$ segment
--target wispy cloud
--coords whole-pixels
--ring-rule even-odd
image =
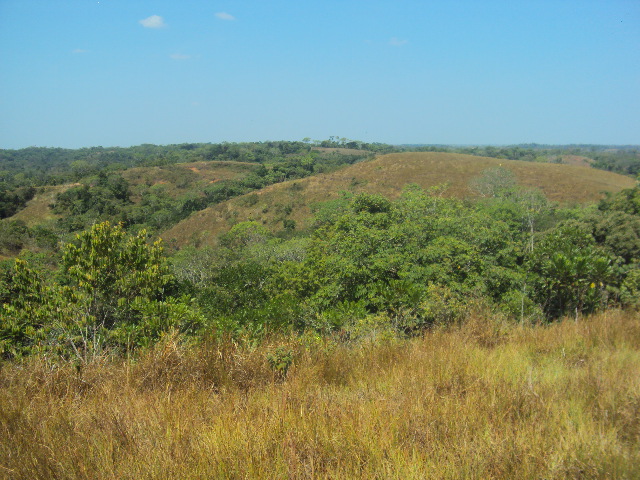
[[[191,55],[176,53],[169,55],[169,57],[174,60],[180,61],[185,60],[192,58],[192,56]]]
[[[153,15],[139,21],[142,26],[146,28],[163,28],[167,26],[162,17],[157,15]]]
[[[396,37],[392,37],[389,42],[389,45],[397,47],[403,46],[409,43],[410,42],[406,39],[400,39]]]
[[[72,50],[72,53],[77,54],[83,54],[88,53],[88,50],[84,49],[77,48],[77,49]]]
[[[235,17],[234,16],[224,12],[219,12],[214,15],[219,19],[227,21],[231,21],[235,20]]]

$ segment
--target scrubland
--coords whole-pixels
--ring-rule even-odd
[[[538,325],[508,323],[483,314],[471,314],[459,325],[430,329],[418,338],[402,339],[374,329],[357,340],[321,337],[313,334],[270,337],[259,343],[219,338],[188,344],[177,335],[166,335],[158,344],[132,358],[97,356],[86,363],[63,363],[36,356],[20,361],[0,363],[0,478],[17,479],[57,478],[125,479],[170,478],[625,478],[640,478],[640,317],[637,312],[611,310],[590,317]],[[284,363],[268,361],[279,355]]]
[[[163,238],[178,245],[190,244],[196,240],[200,244],[215,244],[216,235],[229,230],[234,222],[250,220],[258,221],[275,230],[282,225],[282,207],[291,207],[287,217],[296,221],[298,225],[304,226],[313,220],[313,205],[337,198],[345,191],[360,193],[379,194],[389,198],[397,198],[407,184],[414,183],[425,189],[442,185],[448,185],[443,195],[448,197],[465,198],[475,194],[469,185],[472,180],[488,169],[501,167],[512,171],[519,185],[538,188],[552,201],[567,205],[599,201],[606,191],[614,192],[633,187],[636,183],[630,177],[582,166],[527,162],[474,156],[455,153],[427,152],[406,152],[380,156],[374,160],[354,164],[337,171],[271,185],[258,191],[255,202],[247,202],[247,196],[230,199],[197,212],[162,233]]]

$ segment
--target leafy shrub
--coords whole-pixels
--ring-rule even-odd
[[[611,258],[603,249],[597,246],[586,225],[575,222],[567,222],[546,233],[537,244],[529,260],[531,271],[537,274],[536,298],[550,317],[554,318],[567,314],[575,314],[592,312],[606,300],[605,294],[607,285],[612,279],[613,271]]]
[[[294,355],[292,350],[284,346],[278,346],[272,351],[266,354],[266,358],[269,365],[279,379],[284,379],[286,376],[289,369],[293,363],[293,357]]]
[[[172,279],[163,256],[160,241],[148,246],[144,231],[134,236],[125,233],[121,226],[103,222],[78,235],[74,244],[68,244],[63,248],[61,269],[57,277],[61,283],[45,282],[42,275],[23,260],[17,259],[12,268],[4,270],[0,282],[0,350],[4,356],[18,356],[38,351],[47,351],[86,360],[107,350],[122,350],[151,344],[164,333],[173,330],[183,333],[196,333],[205,323],[205,319],[188,297],[174,298],[166,294]]]
[[[220,236],[220,241],[223,246],[234,249],[241,249],[258,243],[262,243],[272,236],[270,232],[261,224],[255,221],[245,221],[235,225],[226,233]]]
[[[432,284],[427,287],[425,298],[420,304],[420,310],[421,316],[426,324],[444,325],[452,323],[461,319],[466,310],[466,306],[460,294],[457,294],[448,287],[442,285]]]
[[[620,298],[623,305],[630,306],[637,308],[640,307],[640,267],[636,266],[626,276],[620,288]]]
[[[132,307],[134,300],[142,298],[149,301],[161,297],[171,278],[164,257],[160,240],[151,245],[146,245],[146,232],[142,231],[136,236],[127,235],[121,226],[106,222],[95,225],[90,229],[76,236],[76,243],[66,244],[62,254],[62,270],[68,285],[88,297],[89,315],[93,316],[99,324],[109,328],[121,321],[131,321],[136,316]]]
[[[252,193],[238,199],[238,204],[245,207],[251,207],[255,205],[259,202],[259,197],[256,193]]]

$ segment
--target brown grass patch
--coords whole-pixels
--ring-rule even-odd
[[[564,164],[578,166],[590,166],[594,163],[593,159],[587,157],[575,155],[564,155],[560,158],[562,158],[562,163]]]
[[[190,348],[170,337],[136,361],[99,359],[81,369],[36,359],[24,363],[0,364],[0,477],[16,479],[58,478],[405,478],[637,478],[640,474],[640,319],[636,313],[610,312],[577,322],[567,321],[547,326],[502,325],[488,318],[472,318],[469,325],[432,331],[420,339],[346,345],[311,336],[275,339],[260,346],[242,346],[228,340]],[[294,363],[284,381],[272,374],[265,357],[277,344],[294,351]]]
[[[201,161],[157,167],[137,167],[123,171],[122,175],[134,188],[138,185],[163,185],[166,193],[174,198],[191,191],[198,192],[207,185],[222,180],[231,180],[243,177],[258,167],[256,163],[236,162]]]

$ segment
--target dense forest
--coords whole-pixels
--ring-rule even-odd
[[[57,196],[51,206],[58,219],[30,227],[18,220],[3,219],[0,245],[8,256],[21,255],[0,265],[0,301],[1,305],[0,348],[5,359],[41,351],[83,359],[105,351],[124,352],[152,344],[169,330],[196,337],[212,331],[260,337],[271,332],[311,330],[330,335],[354,336],[362,322],[384,326],[401,336],[413,336],[435,325],[455,324],[475,308],[485,308],[518,322],[547,321],[569,315],[575,317],[613,306],[637,308],[640,295],[640,192],[637,186],[609,196],[593,207],[569,207],[551,203],[540,191],[519,187],[511,171],[501,167],[490,169],[471,183],[478,196],[466,200],[442,197],[442,186],[427,191],[409,184],[395,201],[380,195],[344,192],[339,199],[317,205],[312,227],[298,230],[294,221],[284,219],[282,231],[272,232],[256,221],[241,221],[219,237],[217,246],[165,251],[158,233],[199,210],[272,184],[324,172],[370,158],[374,153],[398,151],[395,147],[334,139],[324,142],[279,142],[244,144],[149,146],[107,150],[101,148],[66,151],[58,149],[31,149],[2,153],[6,190],[25,202],[34,188],[48,183],[75,182]],[[218,181],[192,191],[187,170],[177,170],[178,163],[216,161],[240,170],[237,178]],[[141,165],[159,167],[167,179],[186,188],[187,194],[171,196],[167,191],[141,183],[134,189],[126,178],[126,171]],[[529,160],[519,147],[499,150],[486,147],[465,152]],[[529,154],[552,156],[562,149],[529,148]],[[597,152],[607,158],[618,158],[619,152]],[[16,174],[18,163],[27,167]]]

